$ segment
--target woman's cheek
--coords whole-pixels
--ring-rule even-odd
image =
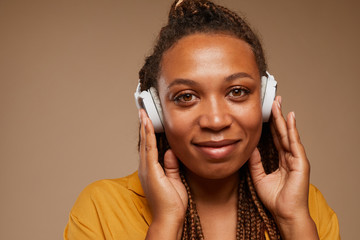
[[[184,153],[187,157],[191,143],[191,138],[195,133],[196,126],[194,124],[194,118],[195,114],[187,113],[186,112],[170,111],[168,110],[164,116],[164,121],[165,133],[169,144],[171,148],[174,152],[176,156],[180,158]]]
[[[254,141],[258,141],[260,139],[262,128],[262,122],[263,124],[262,118],[261,105],[257,102],[252,103],[254,104],[250,104],[246,106],[242,106],[241,109],[239,108],[236,110],[234,116],[235,120],[240,127],[247,135],[250,139],[250,140],[254,139]]]
[[[187,122],[187,117],[182,114],[176,113],[171,114],[168,110],[167,113],[164,117],[165,133],[169,141],[172,140],[176,140],[176,142],[180,142],[185,140],[186,132],[190,130],[189,124]]]

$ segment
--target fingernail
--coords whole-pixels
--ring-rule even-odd
[[[282,97],[280,95],[278,99],[280,106],[282,103]]]
[[[138,111],[140,122],[140,123],[144,125],[145,127],[146,125],[146,119],[143,115],[141,111],[141,110]]]
[[[142,117],[142,122],[144,126],[145,128],[147,124],[147,119],[144,117]]]
[[[278,108],[281,109],[281,106],[279,101],[276,101],[277,103]]]
[[[140,120],[141,122],[141,110],[138,110],[139,121]]]
[[[295,120],[295,114],[296,113],[292,112],[292,116]]]

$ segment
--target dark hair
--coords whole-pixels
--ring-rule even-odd
[[[153,50],[152,54],[145,59],[145,63],[139,72],[139,77],[142,91],[154,86],[157,90],[157,82],[161,69],[161,63],[163,54],[181,39],[186,36],[197,33],[214,34],[224,34],[233,36],[242,40],[249,44],[254,54],[261,77],[266,74],[267,67],[262,46],[257,36],[251,29],[244,19],[235,13],[224,7],[217,5],[212,2],[205,0],[185,0],[181,2],[177,0],[172,4],[169,14],[167,25],[162,28],[160,32]],[[263,239],[265,228],[271,239],[280,239],[280,234],[271,215],[263,205],[257,195],[246,163],[239,171],[240,175],[237,238],[240,239]],[[262,134],[258,146],[266,173],[270,173],[278,168],[278,154],[273,142],[269,125],[268,123],[263,123]],[[191,192],[186,182],[185,178],[183,178],[184,183],[187,188],[189,197],[189,203],[184,226],[183,239],[202,239],[202,235],[200,221],[196,212],[196,207],[191,197]],[[164,133],[157,133],[156,136],[159,155],[159,162],[163,165],[163,158],[166,151],[169,147],[166,137]]]

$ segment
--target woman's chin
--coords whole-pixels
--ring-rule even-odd
[[[227,164],[210,164],[210,166],[203,167],[200,169],[192,169],[186,168],[185,173],[186,171],[186,175],[192,175],[192,176],[204,179],[215,180],[222,180],[230,177],[237,173],[239,169],[244,165],[238,166],[223,166]]]

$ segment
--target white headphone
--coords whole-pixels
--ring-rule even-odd
[[[155,132],[159,133],[164,131],[163,117],[161,105],[158,96],[157,90],[153,87],[147,90],[143,91],[140,90],[140,81],[134,94],[135,98],[135,102],[138,109],[144,108],[152,122]],[[261,90],[262,106],[262,110],[263,122],[268,122],[271,114],[272,105],[276,95],[277,82],[272,75],[266,72],[267,76],[262,76],[261,81]]]

